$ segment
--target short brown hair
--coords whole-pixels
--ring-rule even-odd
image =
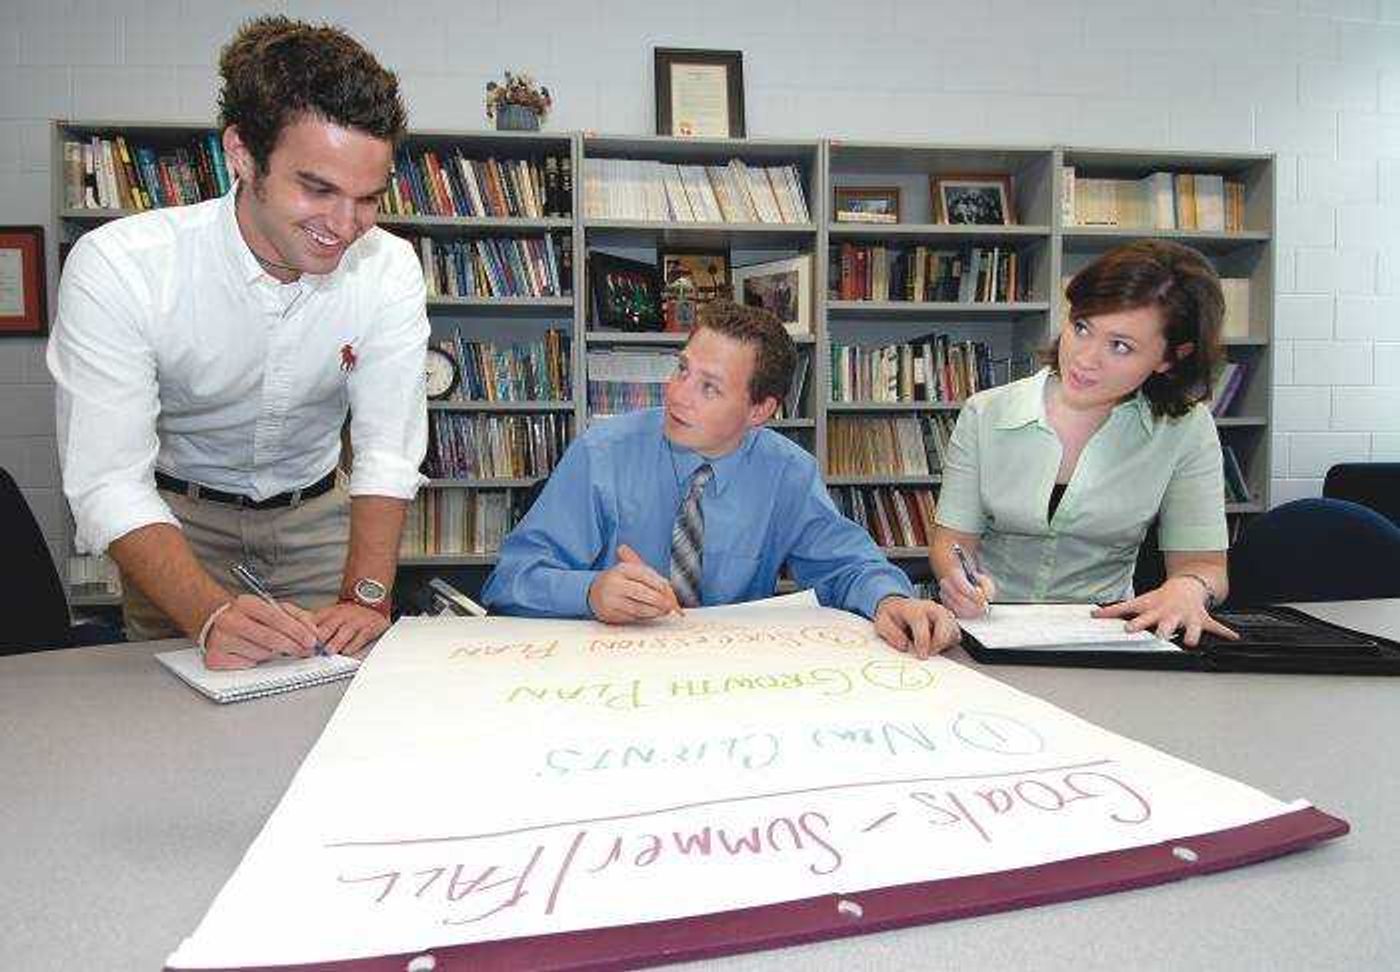
[[[782,404],[791,386],[797,361],[796,346],[777,316],[762,308],[743,305],[723,300],[715,300],[704,304],[699,309],[696,329],[705,328],[753,347],[755,362],[748,389],[751,403],[757,404],[772,396]]]
[[[1216,270],[1197,250],[1171,241],[1140,240],[1111,249],[1076,274],[1066,289],[1071,321],[1146,307],[1158,307],[1163,315],[1167,359],[1173,363],[1167,371],[1150,375],[1141,388],[1155,415],[1184,416],[1195,403],[1210,399],[1211,382],[1223,355],[1220,338],[1225,303]],[[1041,357],[1053,370],[1058,368],[1058,335]],[[1191,344],[1190,352],[1179,356],[1178,349]]]
[[[246,22],[219,56],[222,87],[219,96],[220,128],[235,126],[261,174],[267,171],[268,160],[284,127],[308,115],[397,144],[406,132],[406,115],[395,74],[382,67],[368,51],[346,33],[328,25],[316,26],[279,15],[262,17]]]

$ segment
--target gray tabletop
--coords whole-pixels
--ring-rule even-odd
[[[1391,967],[1400,951],[1400,778],[1393,753],[1400,730],[1400,681],[1391,678],[1204,674],[986,666],[980,670],[1108,728],[1286,798],[1304,797],[1352,824],[1352,834],[1315,849],[1237,870],[1163,886],[1033,909],[712,961],[706,966],[734,970],[797,966],[809,972],[855,969],[1135,969],[1154,968],[1305,969]],[[183,936],[192,931],[270,813],[344,692],[344,682],[230,706],[210,704],[158,667],[150,656],[173,642],[58,651],[0,658],[0,969],[158,969]],[[1400,600],[1308,607],[1339,621],[1400,639]]]

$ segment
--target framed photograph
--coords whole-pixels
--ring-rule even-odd
[[[729,250],[725,249],[690,249],[685,251],[659,252],[662,279],[665,331],[684,332],[693,328],[695,308],[718,298],[728,299],[732,293]]]
[[[656,129],[657,135],[727,138],[746,138],[742,65],[742,51],[734,51],[669,48],[654,48],[654,70]]]
[[[937,174],[930,176],[930,193],[934,203],[935,222],[945,224],[1011,225],[1016,222],[1012,204],[1013,197],[1011,176],[1005,175],[958,175]]]
[[[0,336],[42,336],[48,333],[44,230],[42,226],[0,227]]]
[[[733,268],[734,301],[745,305],[762,307],[775,314],[791,334],[805,334],[811,331],[811,255],[803,255],[798,257]]]
[[[839,222],[861,222],[891,224],[900,222],[900,189],[896,187],[834,187],[834,206],[835,220]]]
[[[599,252],[591,252],[588,257],[589,279],[593,309],[594,328],[605,330],[646,331],[662,331],[663,320],[661,274],[655,265]]]

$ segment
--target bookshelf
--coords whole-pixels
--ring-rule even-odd
[[[842,400],[834,397],[832,345],[891,347],[937,337],[983,345],[992,384],[1033,372],[1035,351],[1047,342],[1065,312],[1062,282],[1098,255],[1121,242],[1144,237],[1176,240],[1201,250],[1223,275],[1248,281],[1249,313],[1244,328],[1226,340],[1228,360],[1247,368],[1239,395],[1217,422],[1223,443],[1235,451],[1250,496],[1226,504],[1232,520],[1269,508],[1275,208],[1274,161],[1271,155],[1127,151],[1045,145],[1010,146],[820,140],[712,139],[444,130],[413,132],[402,150],[476,159],[569,158],[573,178],[564,215],[381,215],[379,224],[393,232],[438,243],[552,238],[568,251],[567,293],[522,296],[430,295],[427,307],[435,343],[456,337],[501,345],[541,340],[551,328],[569,337],[568,393],[534,401],[431,401],[430,416],[553,416],[568,423],[567,440],[598,419],[589,407],[590,353],[674,354],[684,334],[600,326],[590,305],[588,258],[594,251],[654,265],[664,252],[724,251],[732,268],[794,257],[810,257],[810,326],[795,338],[808,363],[799,406],[769,424],[815,454],[832,490],[939,490],[940,476],[934,463],[928,475],[831,473],[830,424],[837,419],[955,418],[961,400]],[[794,221],[643,218],[599,212],[587,198],[586,175],[594,161],[720,167],[736,159],[751,169],[789,168],[805,199],[807,218]],[[1078,180],[1142,180],[1157,172],[1209,174],[1242,184],[1242,226],[1230,231],[1080,224],[1062,208],[1070,168]],[[1016,254],[1016,288],[993,299],[853,299],[840,293],[841,251],[881,247],[886,255],[913,251]],[[66,205],[62,143],[119,133],[129,140],[171,152],[210,130],[199,126],[138,123],[56,122],[53,131],[55,237],[61,247],[89,229],[131,210]],[[1008,179],[1011,225],[949,225],[935,222],[932,180],[970,174]],[[898,223],[847,222],[836,218],[837,187],[898,187],[901,213]],[[436,478],[424,493],[523,497],[539,476]],[[405,569],[490,568],[494,552],[404,553]],[[925,570],[922,546],[886,543],[885,552],[919,578]]]

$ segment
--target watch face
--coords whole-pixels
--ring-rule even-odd
[[[458,365],[448,353],[437,348],[428,348],[425,365],[427,397],[431,399],[443,399],[450,395],[456,386],[458,379]]]
[[[387,594],[386,586],[375,580],[368,578],[361,578],[354,584],[354,594],[357,600],[369,604],[377,604],[383,601]]]

